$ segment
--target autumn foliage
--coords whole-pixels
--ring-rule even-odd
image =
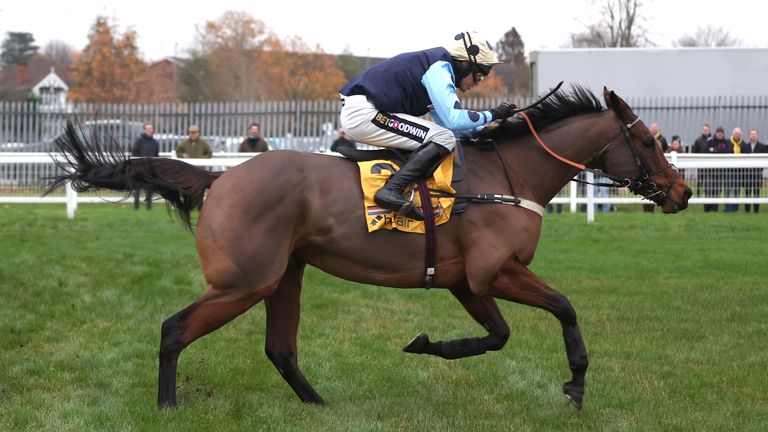
[[[162,102],[298,100],[332,99],[337,97],[339,89],[354,71],[342,70],[344,56],[327,55],[319,46],[311,47],[298,36],[279,39],[264,23],[245,12],[229,11],[197,28],[196,44],[187,57],[169,59],[149,65],[140,57],[137,46],[137,34],[130,30],[121,34],[105,17],[98,17],[90,30],[89,43],[73,64],[71,77],[70,96],[73,101],[158,103]],[[509,93],[506,74],[502,70],[500,75],[494,72],[479,86],[468,93],[467,97],[495,97]]]
[[[98,17],[89,34],[89,43],[73,65],[72,76],[73,84],[70,90],[70,98],[74,101],[107,102],[137,102],[142,101],[141,95],[142,77],[146,77],[147,66],[139,57],[136,42],[136,34],[131,31],[126,32],[121,36],[117,35],[115,30],[104,17]]]
[[[181,92],[190,99],[197,99],[197,95],[215,96],[217,100],[249,101],[253,100],[320,99],[336,97],[339,88],[345,81],[344,73],[335,65],[335,58],[324,53],[319,47],[311,48],[297,36],[281,40],[268,31],[264,23],[243,12],[227,12],[215,21],[208,21],[202,28],[198,28],[198,50],[195,54],[196,61],[186,64],[181,83],[186,87]]]

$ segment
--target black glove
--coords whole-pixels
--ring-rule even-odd
[[[503,102],[497,107],[490,110],[492,116],[492,120],[505,119],[517,108],[516,105],[509,102]]]

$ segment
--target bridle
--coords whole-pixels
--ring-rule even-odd
[[[632,152],[635,163],[638,168],[638,175],[632,180],[625,178],[621,180],[630,191],[647,199],[659,205],[663,204],[669,191],[669,188],[665,191],[660,188],[652,181],[652,177],[669,169],[674,169],[674,165],[667,162],[665,166],[660,168],[655,171],[649,172],[638,151],[632,144],[632,139],[630,129],[641,121],[638,115],[632,123],[625,124],[619,120],[620,129],[625,141]],[[615,176],[602,174],[611,180],[615,181]],[[610,141],[606,146],[610,145]]]
[[[661,189],[652,181],[652,177],[674,167],[674,165],[667,163],[667,165],[655,171],[649,172],[638,151],[632,144],[632,139],[630,129],[641,121],[640,116],[636,117],[633,122],[625,124],[619,120],[620,132],[617,136],[607,142],[592,160],[598,159],[615,141],[618,136],[622,136],[629,147],[638,168],[638,175],[633,179],[618,177],[567,159],[553,151],[540,139],[527,115],[523,111],[517,112],[526,122],[532,134],[539,145],[555,158],[582,171],[586,171],[609,179],[613,183],[592,183],[576,179],[574,181],[605,187],[626,187],[632,192],[659,205],[663,205],[668,192]]]

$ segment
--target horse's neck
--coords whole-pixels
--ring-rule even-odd
[[[580,170],[558,160],[543,149],[529,134],[512,140],[511,145],[500,146],[505,148],[505,157],[522,186],[516,192],[522,197],[531,199],[543,205],[549,202]],[[565,119],[539,132],[540,138],[552,151],[565,158],[576,163],[587,164],[608,142],[618,130],[617,124],[612,119],[615,114],[605,111],[600,113],[584,115]]]

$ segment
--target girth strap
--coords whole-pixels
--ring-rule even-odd
[[[425,180],[420,180],[417,184],[419,194],[422,205],[422,211],[424,216],[426,248],[425,249],[425,268],[424,287],[427,289],[431,288],[436,274],[436,237],[435,228],[434,211],[431,200],[431,194]]]
[[[452,196],[459,200],[464,200],[469,202],[485,204],[501,204],[512,205],[527,209],[543,216],[545,207],[533,201],[513,196],[501,194],[457,194]]]

